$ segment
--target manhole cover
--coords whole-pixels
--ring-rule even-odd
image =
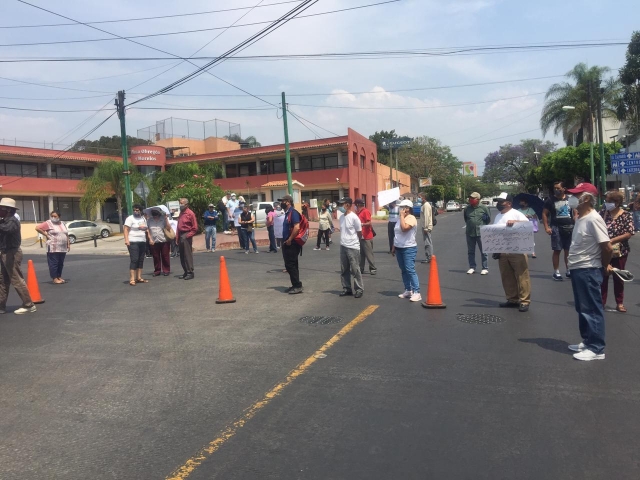
[[[464,323],[475,324],[493,324],[502,323],[505,321],[504,318],[495,315],[487,314],[457,314],[457,320]]]
[[[343,321],[342,317],[330,316],[306,316],[298,320],[302,323],[305,323],[311,325],[323,325],[334,324],[339,323]]]

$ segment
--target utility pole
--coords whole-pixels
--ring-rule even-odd
[[[125,192],[127,211],[127,215],[132,215],[132,198],[130,180],[130,173],[128,161],[128,155],[127,140],[125,118],[125,106],[124,102],[125,98],[125,92],[123,90],[118,92],[117,98],[115,103],[120,121],[121,131],[121,140],[123,164],[123,171],[125,183]],[[121,215],[119,211],[117,215]]]
[[[604,89],[600,87],[600,81],[598,81],[598,94],[597,115],[598,119],[599,139],[600,155],[601,177],[601,193],[603,197],[606,192],[606,172],[605,168],[604,147],[603,131],[602,118],[602,94],[604,93]]]
[[[589,80],[588,85],[589,123],[590,145],[590,179],[592,184],[596,184],[595,178],[594,155],[594,142],[593,119],[591,88],[591,80]]]
[[[396,149],[396,165],[395,163],[396,171],[396,182],[398,187],[400,187],[399,178],[398,161],[398,149]]]
[[[289,195],[293,196],[293,190],[291,168],[290,150],[289,141],[288,131],[287,114],[287,105],[285,96],[285,92],[282,92],[282,98],[283,120],[284,128],[285,150],[285,163],[287,176],[288,190]]]
[[[389,148],[389,152],[390,154],[389,158],[390,178],[390,188],[393,188],[393,149],[390,142]]]

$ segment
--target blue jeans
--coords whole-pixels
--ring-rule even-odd
[[[634,225],[634,229],[637,231],[640,231],[640,210],[633,212]]]
[[[571,280],[574,296],[575,308],[579,315],[579,328],[583,343],[590,350],[597,354],[603,353],[605,345],[605,327],[604,310],[602,302],[601,287],[603,280],[603,271],[599,268],[584,268],[582,269],[571,269]]]
[[[258,251],[255,239],[255,234],[254,230],[250,231],[250,232],[243,228],[244,229],[241,229],[243,237],[244,237],[244,243],[245,251],[249,252],[250,242],[252,244],[254,252]]]
[[[222,213],[223,213],[223,232],[227,232],[229,229],[229,223],[228,212],[225,207]]]
[[[413,247],[403,248],[396,248],[395,251],[398,264],[401,270],[404,286],[406,291],[416,292],[420,292],[419,280],[415,268],[415,260],[417,253],[417,246]]]
[[[273,252],[277,254],[278,250],[276,246],[276,240],[274,232],[274,226],[272,225],[267,227],[269,238],[270,243],[269,248],[269,252]]]
[[[210,250],[210,248],[215,249],[216,247],[216,243],[217,233],[215,224],[209,226],[205,226],[205,242],[206,250]]]
[[[483,269],[488,269],[488,255],[485,253],[483,253],[481,237],[472,237],[467,235],[468,259],[469,267],[475,269],[476,267],[476,260],[475,249],[477,244],[480,251]]]

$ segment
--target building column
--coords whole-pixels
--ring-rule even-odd
[[[47,162],[46,167],[47,176],[50,177],[52,176],[52,172],[51,163]]]
[[[338,163],[338,167],[342,166],[342,154],[340,150],[339,149],[337,153]]]
[[[54,210],[54,206],[53,197],[52,195],[48,195],[48,211],[50,212]],[[50,167],[48,164],[48,169],[49,171]]]
[[[261,175],[261,171],[260,160],[256,160],[256,173],[257,175]]]
[[[344,196],[344,189],[341,185],[339,188],[339,198],[344,198],[345,194]]]
[[[102,205],[101,206],[100,202],[96,202],[96,220],[98,221],[102,220],[102,213],[101,209]]]
[[[294,171],[298,171],[299,169],[299,157],[298,155],[294,155]]]

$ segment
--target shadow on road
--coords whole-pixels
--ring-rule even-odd
[[[548,338],[521,338],[517,340],[524,343],[535,344],[542,348],[559,353],[566,355],[570,355],[572,353],[568,349],[569,342],[556,339]]]

